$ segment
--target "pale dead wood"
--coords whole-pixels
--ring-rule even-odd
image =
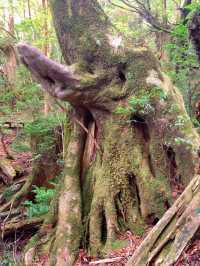
[[[93,261],[88,264],[90,265],[95,265],[103,263],[109,263],[118,261],[122,259],[124,257],[117,257],[113,258],[109,258],[96,261]]]

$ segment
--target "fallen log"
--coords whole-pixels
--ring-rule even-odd
[[[195,234],[200,226],[200,176],[196,175],[191,181],[181,195],[172,206],[164,215],[158,223],[154,227],[141,244],[127,263],[126,266],[141,266],[150,265],[152,262],[155,265],[172,266],[177,261],[181,254]]]

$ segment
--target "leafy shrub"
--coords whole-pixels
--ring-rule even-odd
[[[19,144],[17,140],[16,140],[12,143],[11,147],[13,151],[14,150],[16,152],[20,152],[18,153],[24,152],[28,152],[30,151],[30,147],[29,145],[25,143],[21,143],[21,141]]]
[[[55,114],[50,114],[49,116],[45,117],[40,117],[35,120],[31,122],[25,123],[24,128],[19,132],[18,132],[17,136],[13,142],[11,148],[16,152],[27,152],[31,150],[29,143],[30,142],[26,139],[31,136],[35,136],[38,137],[37,150],[37,154],[33,154],[33,160],[39,159],[40,158],[42,153],[49,151],[54,148],[54,147],[56,143],[56,137],[53,133],[53,132],[57,127],[61,127],[64,122],[66,118],[65,114],[62,113],[57,115]]]
[[[42,136],[47,135],[49,131],[54,129],[58,126],[62,124],[65,120],[66,119],[65,114],[60,114],[59,117],[54,114],[50,114],[49,116],[45,117],[40,117],[34,121],[29,123],[26,123],[24,128],[24,132],[29,135],[33,135]]]
[[[166,69],[167,75],[169,75],[176,86],[180,89],[184,99],[188,113],[191,115],[192,113],[192,106],[198,97],[197,92],[199,90],[193,81],[199,76],[199,66],[196,54],[190,41],[189,40],[188,32],[187,28],[188,28],[187,24],[183,22],[178,23],[173,29],[171,33],[171,41],[164,46],[168,54],[169,61],[163,61],[164,69]],[[195,4],[186,7],[190,10],[189,17],[196,8]],[[193,100],[191,96],[191,95],[193,95]]]

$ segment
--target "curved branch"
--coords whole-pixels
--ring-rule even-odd
[[[17,38],[10,32],[4,28],[5,27],[0,26],[0,30],[4,31],[5,32],[11,37],[15,40],[17,40]]]
[[[112,79],[115,74],[116,69],[103,72],[97,75],[96,74],[84,73],[77,74],[75,69],[73,69],[73,66],[65,66],[58,63],[50,59],[43,54],[37,49],[25,43],[17,44],[17,49],[20,56],[21,62],[27,67],[34,77],[50,95],[61,100],[69,101],[71,104],[80,106],[93,105],[100,107],[104,106],[104,103],[110,101],[109,97],[104,94],[103,97],[99,96],[101,89],[111,82]]]

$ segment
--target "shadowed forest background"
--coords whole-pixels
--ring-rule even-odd
[[[91,265],[135,266],[152,265],[200,265],[200,241],[199,237],[200,221],[200,70],[200,0],[27,0],[0,0],[0,265],[52,266]]]

